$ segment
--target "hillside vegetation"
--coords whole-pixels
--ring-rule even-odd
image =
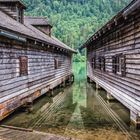
[[[104,24],[114,15],[129,3],[132,0],[23,0],[27,6],[28,8],[26,14],[26,15],[39,16],[44,16],[48,18],[53,25],[53,34],[62,41],[71,47],[75,49],[77,49],[82,43],[86,41],[88,37],[92,34]]]

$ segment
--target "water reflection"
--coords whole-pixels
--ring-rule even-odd
[[[51,98],[44,96],[35,102],[34,107],[33,113],[29,114],[22,112],[17,112],[2,123],[7,125],[11,125],[35,129],[35,130],[73,137],[84,140],[109,140],[107,139],[114,140],[120,140],[135,139],[139,139],[139,133],[130,132],[129,127],[129,121],[130,123],[129,115],[129,111],[118,102],[108,102],[106,98],[106,93],[102,90],[97,91],[94,84],[87,84],[86,79],[85,63],[75,63],[74,66],[75,79],[75,83],[71,86],[65,88],[63,92],[61,89],[57,89],[54,94],[56,95]]]

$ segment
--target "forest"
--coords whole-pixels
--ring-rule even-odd
[[[55,36],[69,46],[75,49],[78,49],[88,38],[90,36],[97,30],[102,26],[118,12],[128,4],[131,0],[23,0],[27,7],[28,7],[25,14],[29,16],[42,16],[48,18],[50,22],[53,26],[53,35]],[[85,57],[78,54],[78,55],[74,57],[74,61],[84,61]]]

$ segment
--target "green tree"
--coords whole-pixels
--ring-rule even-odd
[[[132,0],[23,0],[26,4],[28,8],[26,14],[26,15],[37,16],[44,16],[49,18],[51,23],[53,24],[53,35],[54,35],[59,39],[71,47],[75,49],[79,48],[87,39],[90,36],[95,32],[109,20],[113,16],[129,3]],[[80,55],[75,56],[76,61],[78,60],[77,56],[81,59]]]

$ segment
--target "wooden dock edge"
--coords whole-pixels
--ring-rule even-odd
[[[130,125],[132,126],[129,126],[133,129],[140,129],[140,113],[136,112],[135,112],[129,108],[127,107],[130,111]],[[109,101],[112,100],[110,101],[115,100],[116,100],[120,102],[119,100],[118,100],[110,93],[99,83],[95,80],[87,75],[87,80],[91,83],[95,83],[96,85],[96,89],[99,90],[102,88],[103,89],[107,92],[107,97]],[[122,102],[121,103],[125,106]]]
[[[56,87],[62,84],[63,82],[70,81],[71,85],[74,81],[74,74],[72,73],[67,75],[66,75],[58,79],[56,79],[49,83],[49,85],[45,85],[47,86],[43,88],[39,90],[38,90],[31,94],[24,97],[21,96],[23,95],[20,95],[17,97],[12,98],[0,104],[0,108],[2,111],[0,113],[0,121],[1,121],[11,114],[18,108],[26,104],[27,102],[27,104],[32,102],[36,99],[45,94],[48,94],[49,96],[49,91],[54,89]],[[8,104],[13,104],[12,108],[10,108],[9,109]]]
[[[16,130],[28,132],[33,132],[33,129],[24,128],[12,126],[4,125],[0,125],[0,127],[5,128]]]

